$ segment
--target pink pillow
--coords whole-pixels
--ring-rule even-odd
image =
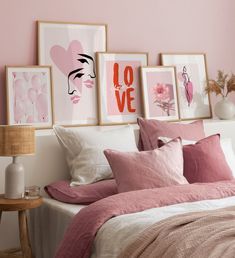
[[[201,183],[220,181],[233,179],[232,172],[226,161],[223,151],[220,144],[220,135],[213,135],[199,141],[195,144],[186,145],[183,147],[184,165],[184,175],[187,179],[189,183],[203,182]]]
[[[70,181],[65,180],[63,181],[58,181],[46,186],[44,188],[47,193],[50,197],[62,202],[70,203],[83,204],[87,204],[92,203],[99,200],[112,195],[117,194],[117,187],[116,183],[114,179],[110,180],[105,180],[97,182],[92,184],[76,186],[70,186]]]
[[[197,141],[203,138],[205,138],[205,134],[202,120],[200,120],[187,124],[178,123],[174,123],[149,119],[138,118],[137,121],[139,125],[140,129],[140,135],[138,147],[140,151],[145,150],[152,150],[158,147],[158,137],[166,137],[173,138],[180,137],[186,140],[192,140]]]
[[[113,150],[105,150],[104,153],[110,165],[115,178],[117,183],[118,192],[124,192],[136,190],[160,187],[170,186],[171,185],[186,184],[188,183],[183,174],[183,157],[181,141],[178,137],[162,147],[151,151],[135,152],[121,152]]]

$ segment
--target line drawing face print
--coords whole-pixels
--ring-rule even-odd
[[[59,45],[55,45],[51,48],[50,53],[52,60],[62,73],[66,76],[67,80],[67,93],[72,103],[75,104],[79,103],[82,96],[82,91],[84,85],[89,89],[92,89],[95,85],[96,72],[95,69],[95,62],[92,56],[87,53],[84,53],[83,48],[81,42],[76,40],[72,40],[67,49]]]
[[[94,84],[94,80],[96,77],[95,65],[94,60],[90,55],[80,53],[78,54],[78,58],[77,60],[78,64],[77,68],[68,73],[68,93],[71,97],[71,101],[76,105],[79,101],[81,97],[82,92],[82,88],[80,89],[76,87],[76,83],[70,83],[70,81],[75,82],[73,81],[82,79],[82,87],[83,85],[89,88],[93,88]],[[82,67],[79,66],[83,65],[82,66]]]

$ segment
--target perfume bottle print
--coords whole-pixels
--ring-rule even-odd
[[[193,96],[193,85],[187,72],[187,70],[186,66],[183,66],[182,79],[183,77],[183,83],[185,90],[185,95],[188,103],[188,107],[190,107],[191,102],[192,104]]]

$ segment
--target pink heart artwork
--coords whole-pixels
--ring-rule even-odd
[[[50,55],[52,60],[58,68],[66,77],[67,78],[69,73],[74,70],[82,67],[82,64],[78,64],[80,65],[78,66],[77,58],[78,60],[78,54],[83,53],[83,49],[81,44],[78,40],[73,40],[69,45],[67,50],[63,47],[58,45],[54,45],[51,49],[50,51]],[[81,93],[81,81],[79,80],[74,80],[76,81],[71,81],[79,90]]]

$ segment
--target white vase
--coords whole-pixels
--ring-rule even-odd
[[[216,115],[219,119],[228,120],[233,118],[235,114],[235,108],[234,104],[225,97],[223,97],[223,99],[216,103],[214,110]]]

